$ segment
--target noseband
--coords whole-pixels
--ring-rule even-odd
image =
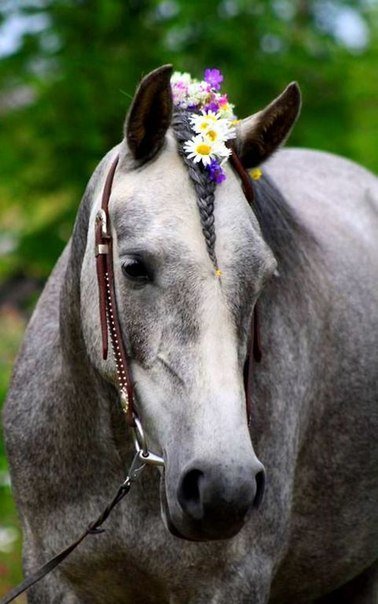
[[[121,404],[126,417],[127,424],[135,430],[138,424],[138,432],[143,433],[135,408],[135,397],[130,368],[130,364],[124,341],[118,314],[114,275],[113,245],[109,209],[109,204],[114,176],[119,160],[118,155],[110,167],[105,183],[102,196],[101,208],[96,215],[95,232],[95,248],[97,275],[99,295],[99,305],[102,339],[102,346],[103,360],[107,359],[109,334],[116,366],[117,380]],[[258,362],[261,358],[257,313],[256,306],[253,313],[248,354],[244,373],[248,422],[250,425],[251,417],[252,365],[252,358]],[[254,193],[250,178],[233,148],[230,160],[241,180],[243,191],[250,206],[253,207]]]

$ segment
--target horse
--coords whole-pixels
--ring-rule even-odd
[[[236,124],[235,150],[245,170],[263,165],[263,176],[253,181],[255,201],[252,208],[242,191],[239,176],[228,160],[223,167],[228,178],[212,189],[201,171],[183,157],[181,141],[187,138],[185,116],[172,109],[171,66],[163,66],[145,76],[136,92],[126,120],[123,141],[105,155],[91,177],[79,209],[71,239],[52,272],[28,326],[15,368],[3,417],[13,490],[23,530],[23,566],[27,574],[78,536],[86,522],[98,514],[123,478],[133,453],[133,443],[118,395],[114,357],[102,358],[95,256],[95,229],[105,178],[118,156],[109,203],[114,253],[114,279],[119,319],[129,359],[137,410],[150,448],[164,458],[164,467],[145,469],[127,497],[112,513],[102,534],[91,536],[54,572],[29,590],[28,603],[99,604],[252,604],[374,604],[378,588],[377,447],[378,241],[378,178],[352,161],[324,152],[292,148],[281,149],[297,119],[301,104],[300,88],[294,83],[262,110]],[[261,361],[252,363],[252,408],[250,426],[247,420],[244,369],[249,347],[253,309],[258,306]],[[213,211],[203,220],[200,204],[205,200]],[[217,272],[209,252],[210,244],[217,260]]]

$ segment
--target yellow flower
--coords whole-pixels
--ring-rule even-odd
[[[258,180],[261,178],[262,174],[262,170],[259,168],[255,168],[251,170],[250,170],[249,174],[253,180]]]

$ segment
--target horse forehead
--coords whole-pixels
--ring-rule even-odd
[[[139,169],[123,169],[116,177],[112,193],[112,206],[118,217],[127,210],[131,221],[135,213],[139,215],[142,212],[153,217],[157,215],[163,220],[175,217],[192,221],[196,216],[196,202],[195,195],[184,166],[176,150],[168,144],[166,149],[154,160]]]
[[[165,230],[169,233],[169,239],[175,238],[195,244],[197,250],[203,247],[203,236],[195,190],[184,164],[178,154],[175,143],[169,140],[165,150],[152,162],[138,170],[123,170],[117,174],[113,187],[110,206],[114,221],[126,236],[138,236],[138,233],[161,236]],[[227,180],[217,187],[215,197],[215,226],[217,238],[223,236],[227,238],[230,245],[235,237],[239,244],[245,232],[250,238],[253,228],[249,209],[236,178],[231,168],[227,167]]]

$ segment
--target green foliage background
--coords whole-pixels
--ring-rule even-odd
[[[2,0],[0,7],[0,41],[15,21],[22,24],[22,35],[13,35],[13,44],[0,57],[0,211],[1,215],[0,246],[0,395],[4,398],[11,365],[38,287],[48,275],[69,236],[83,189],[97,162],[121,138],[123,120],[136,85],[141,76],[160,64],[170,62],[177,69],[201,78],[204,67],[219,67],[225,75],[224,88],[235,103],[239,117],[244,117],[264,106],[293,79],[299,81],[303,94],[303,112],[290,141],[294,145],[319,148],[346,155],[376,172],[378,168],[378,0],[209,0],[205,2],[178,0]],[[9,552],[2,551],[1,530],[18,526],[8,488],[4,450],[0,447],[0,537],[0,593],[19,577],[19,543],[8,546]],[[351,24],[360,29],[360,41],[351,38]]]

